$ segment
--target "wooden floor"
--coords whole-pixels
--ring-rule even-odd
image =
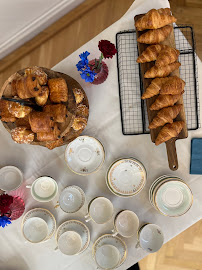
[[[35,65],[47,67],[52,67],[109,26],[121,17],[127,10],[133,2],[133,0],[88,0],[81,5],[45,30],[33,39],[0,61],[0,87],[10,74],[26,66]],[[200,221],[162,247],[160,251],[154,254],[148,256],[140,262],[140,266],[141,270],[202,270],[202,221]],[[172,11],[178,20],[178,24],[191,24],[194,26],[197,46],[197,53],[202,60],[202,29],[201,25],[202,11],[202,0],[170,0]]]

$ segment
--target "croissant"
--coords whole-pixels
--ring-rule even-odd
[[[180,133],[184,125],[184,121],[177,121],[170,124],[166,124],[161,130],[158,135],[156,139],[155,144],[158,145],[169,140],[170,139],[178,136]]]
[[[50,96],[49,97],[51,101],[51,102],[56,103],[66,102],[68,98],[68,88],[66,82],[63,78],[53,78],[48,80],[48,84],[50,92]]]
[[[185,86],[185,82],[180,78],[176,76],[172,76],[174,77],[168,77],[166,82],[162,84],[160,92],[161,95],[165,95],[169,94],[173,95],[180,94],[183,92]]]
[[[142,97],[142,99],[145,99],[150,98],[158,94],[159,94],[159,92],[163,84],[168,79],[167,77],[165,78],[155,78],[151,83],[143,94]]]
[[[24,106],[16,102],[9,102],[8,109],[10,113],[14,116],[18,118],[23,118],[27,115],[32,111],[32,108],[28,107],[29,106]]]
[[[55,122],[62,123],[66,121],[67,115],[67,109],[65,105],[63,104],[57,104],[55,105],[46,105],[44,108],[44,112],[50,113],[52,115]]]
[[[8,107],[9,109],[9,104],[10,102],[6,100],[0,100],[0,117],[1,121],[6,122],[14,122],[16,121],[16,117],[12,114],[10,113]]]
[[[84,98],[84,95],[81,89],[75,88],[73,90],[76,101],[77,104],[81,103]]]
[[[88,117],[89,113],[89,111],[88,107],[82,104],[80,104],[77,106],[77,110],[76,115],[82,117],[86,117],[84,118]]]
[[[51,114],[44,112],[31,112],[29,115],[29,121],[31,128],[32,131],[36,133],[41,132],[51,132],[54,126],[53,116],[52,118]]]
[[[155,64],[158,68],[159,67],[165,66],[171,63],[176,62],[178,58],[180,53],[179,50],[178,50],[174,48],[168,47],[164,49],[160,51],[160,52],[156,60]]]
[[[35,77],[30,74],[29,75],[20,79],[16,81],[16,90],[18,95],[21,99],[25,99],[34,97],[38,96],[41,90],[41,87],[38,81]]]
[[[165,40],[171,32],[172,30],[172,26],[168,25],[161,28],[153,30],[150,30],[140,36],[137,40],[140,43],[150,44],[154,44],[159,43]]]
[[[157,114],[152,121],[149,126],[149,129],[154,129],[160,126],[162,126],[167,123],[173,123],[173,119],[175,119],[181,110],[183,105],[181,104],[179,104],[174,106],[161,109]]]
[[[55,123],[51,131],[49,132],[38,132],[37,135],[37,139],[40,141],[53,141],[57,139],[60,133],[60,131],[58,127],[57,123]]]
[[[179,100],[182,95],[180,94],[178,95],[159,95],[156,99],[154,103],[150,106],[150,110],[159,110],[166,107],[172,106]]]
[[[138,63],[142,63],[154,61],[158,58],[157,57],[162,49],[164,49],[168,46],[160,44],[154,44],[156,45],[151,45],[147,47],[137,59],[136,62]]]
[[[80,117],[76,117],[74,120],[73,125],[72,123],[72,128],[76,131],[80,130],[85,128],[87,124],[87,120],[84,118]]]
[[[145,73],[144,78],[149,78],[164,77],[168,76],[170,73],[179,68],[181,64],[178,62],[174,62],[176,63],[172,63],[168,65],[161,67],[154,66]]]
[[[27,130],[27,128],[23,126],[21,127],[17,127],[11,130],[11,136],[14,141],[20,144],[24,144],[23,143],[27,144],[31,143],[34,139],[34,134],[31,130]]]
[[[158,12],[161,14],[170,15],[171,14],[170,9],[171,8],[160,8],[162,9],[158,9]]]
[[[170,15],[157,11],[159,10],[153,9],[152,9],[139,19],[136,21],[135,26],[136,27],[138,31],[142,31],[146,29],[157,29],[165,26],[171,23],[176,22],[176,18],[173,16],[169,14]]]
[[[46,103],[48,99],[49,93],[49,88],[46,86],[42,86],[38,96],[36,97],[35,98],[36,103],[40,106],[44,106]]]

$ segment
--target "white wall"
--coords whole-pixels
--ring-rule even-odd
[[[0,0],[0,59],[1,59],[14,50],[32,38],[41,31],[64,15],[80,4],[86,0]]]

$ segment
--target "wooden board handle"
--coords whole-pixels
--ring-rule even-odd
[[[169,168],[174,171],[178,169],[178,162],[176,148],[175,144],[176,138],[173,138],[166,142],[167,155],[168,157]]]

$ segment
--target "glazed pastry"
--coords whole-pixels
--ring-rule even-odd
[[[151,98],[152,97],[158,94],[159,94],[159,92],[163,84],[167,79],[167,77],[165,78],[156,78],[153,80],[152,80],[151,84],[147,87],[145,92],[143,93],[142,98],[143,99]]]
[[[87,120],[85,118],[77,117],[74,119],[73,125],[72,123],[72,128],[76,131],[80,130],[85,128],[87,124]]]
[[[34,134],[31,130],[27,130],[27,128],[22,126],[23,127],[16,127],[16,128],[11,130],[11,136],[14,141],[20,144],[24,144],[23,143],[27,144],[31,143],[34,139]]]
[[[64,138],[59,138],[61,139],[58,139],[54,141],[48,141],[45,146],[49,149],[51,150],[55,148],[56,147],[62,146],[64,142],[63,139]]]
[[[48,99],[49,93],[49,88],[46,86],[42,86],[38,96],[35,97],[35,99],[36,103],[40,106],[44,106],[46,103]]]
[[[10,113],[8,107],[9,109],[9,101],[0,99],[0,117],[1,121],[6,122],[14,122],[16,121],[16,117]]]
[[[157,57],[161,51],[161,50],[166,48],[168,46],[160,44],[154,44],[156,45],[151,45],[147,47],[137,59],[136,62],[138,63],[142,63],[154,61],[158,58]]]
[[[167,123],[173,123],[173,119],[175,119],[180,112],[183,106],[182,104],[179,104],[174,106],[161,109],[157,114],[152,121],[149,126],[149,129],[154,129],[160,126],[162,126],[166,124]]]
[[[38,96],[41,90],[41,87],[38,82],[36,78],[30,74],[26,77],[24,77],[16,81],[16,88],[18,96],[22,99],[25,99]]]
[[[67,102],[68,98],[68,90],[66,82],[63,78],[53,78],[48,80],[48,84],[50,92],[50,96],[49,97],[51,101],[51,102],[56,103]]]
[[[55,123],[50,132],[38,132],[37,135],[37,139],[40,141],[53,141],[57,139],[58,139],[59,134],[60,136],[60,131],[58,127],[57,123]]]
[[[136,21],[135,26],[139,32],[147,29],[157,29],[165,26],[172,23],[176,22],[176,18],[173,16],[169,14],[170,15],[157,11],[159,10],[153,9],[152,9],[139,19]]]
[[[77,111],[76,115],[78,116],[87,118],[89,114],[89,110],[88,107],[82,104],[79,104],[77,107]]]
[[[180,94],[178,95],[159,95],[156,99],[154,103],[150,106],[150,110],[159,110],[166,107],[172,106],[180,99],[182,95]]]
[[[155,65],[158,67],[162,67],[172,63],[176,62],[178,58],[180,53],[179,50],[178,50],[174,48],[168,47],[162,50],[161,51],[158,56],[156,60]]]
[[[171,32],[173,28],[169,25],[168,25],[161,28],[153,30],[150,30],[140,36],[137,40],[140,43],[150,44],[154,44],[159,43],[165,40]]]
[[[156,139],[155,144],[158,145],[171,139],[172,138],[177,137],[180,133],[184,126],[184,121],[177,121],[170,124],[166,124],[161,130],[158,135]]]
[[[161,67],[154,66],[145,73],[144,78],[149,78],[164,77],[168,76],[170,73],[179,68],[181,64],[178,62],[174,62],[176,63],[172,63],[168,65]]]
[[[160,89],[160,94],[162,95],[173,94],[171,95],[181,94],[183,91],[185,86],[185,82],[180,78],[176,76],[172,76],[174,77],[168,77],[166,82],[162,84],[161,91]]]
[[[75,96],[76,102],[77,104],[81,103],[84,98],[84,95],[81,89],[75,88],[73,90]]]
[[[15,123],[17,127],[22,126],[23,126],[30,130],[31,128],[29,122],[29,115],[28,115],[23,118],[17,118],[15,122]]]
[[[30,75],[30,74],[34,76],[32,77],[35,77],[39,83],[41,85],[45,85],[47,82],[47,75],[40,67],[34,66],[33,67],[29,67],[25,69],[25,76]]]
[[[29,106],[24,106],[19,103],[15,102],[9,102],[9,104],[8,108],[9,112],[17,118],[23,118],[27,115],[32,111],[32,108],[28,107]]]
[[[46,105],[44,108],[44,112],[50,113],[52,115],[55,122],[62,123],[66,121],[67,115],[67,107],[63,104],[59,104],[55,105]]]
[[[29,121],[31,128],[32,131],[36,133],[41,132],[51,132],[53,127],[54,127],[54,123],[53,118],[51,115],[51,114],[44,112],[31,112],[29,115]]]

